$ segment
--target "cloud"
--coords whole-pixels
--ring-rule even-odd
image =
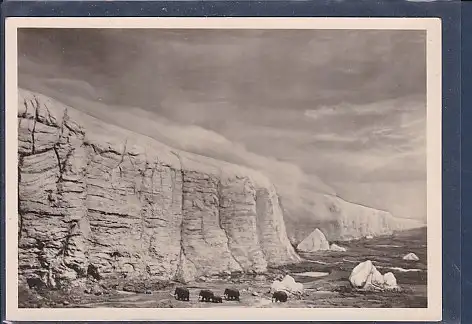
[[[30,78],[29,81],[23,80],[25,85],[30,84],[26,88],[46,94],[96,118],[147,136],[155,139],[173,147],[198,154],[246,166],[260,171],[270,178],[285,195],[298,199],[300,188],[305,187],[320,192],[334,194],[333,190],[320,179],[314,175],[306,175],[297,165],[281,161],[269,156],[262,156],[249,151],[240,143],[233,143],[222,135],[197,126],[180,124],[163,117],[155,113],[144,110],[138,107],[113,106],[90,100],[75,95],[74,80],[67,80],[65,83],[72,92],[67,92],[65,87],[61,87],[57,78],[54,83],[44,82],[40,83]],[[77,82],[77,88],[84,87],[84,82]]]
[[[222,30],[29,30],[19,32],[19,83],[26,88],[53,96],[101,119],[155,138],[175,147],[263,170],[288,195],[301,201],[310,200],[310,193],[342,191],[348,200],[356,195],[355,190],[344,190],[340,184],[335,191],[330,184],[369,183],[390,188],[411,181],[425,182],[425,93],[426,89],[425,34],[420,31],[307,30],[303,31]],[[395,203],[393,190],[386,189],[390,198],[372,197],[372,201],[383,209],[394,208],[403,198],[400,192]],[[410,195],[422,199],[422,191],[411,189]],[[365,204],[369,204],[369,195],[364,195]]]
[[[356,203],[365,204],[375,208],[381,208],[386,205],[389,205],[389,210],[394,216],[405,218],[418,219],[426,221],[426,185],[425,181],[413,181],[406,181],[401,183],[401,191],[397,182],[333,182],[332,184],[341,196],[348,196],[351,201]]]

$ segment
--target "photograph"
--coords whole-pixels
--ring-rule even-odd
[[[315,19],[179,18],[119,19],[107,26],[107,19],[65,18],[7,19],[6,89],[7,165],[7,311],[16,319],[43,317],[52,321],[75,315],[83,319],[239,319],[408,320],[441,318],[441,25],[439,19]]]

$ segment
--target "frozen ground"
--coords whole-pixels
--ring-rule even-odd
[[[152,291],[148,294],[110,291],[100,296],[95,296],[83,294],[71,296],[52,292],[40,295],[25,288],[20,289],[19,299],[20,307],[85,307],[89,308],[102,307],[136,308],[141,307],[177,308],[182,307],[285,307],[298,308],[303,307],[316,308],[335,307],[376,308],[412,308],[427,307],[427,288],[426,229],[417,229],[393,235],[366,240],[365,239],[348,242],[342,242],[338,244],[347,248],[348,252],[332,252],[302,253],[301,255],[305,260],[299,264],[272,269],[264,276],[245,276],[237,278],[211,278],[188,285],[191,296],[189,302],[177,301],[171,295],[175,287],[174,283],[158,291]],[[351,270],[359,263],[366,260],[371,260],[381,273],[393,272],[402,291],[398,292],[366,292],[352,289],[348,280]],[[269,289],[272,282],[277,278],[283,277],[287,273],[304,284],[305,294],[299,298],[292,297],[285,303],[271,303]],[[221,296],[226,287],[233,287],[241,290],[241,302],[225,301],[221,304],[216,304],[199,302],[197,297],[200,289],[210,289]],[[406,261],[401,258],[412,251],[419,257],[419,261]]]

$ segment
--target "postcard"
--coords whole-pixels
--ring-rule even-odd
[[[6,18],[6,150],[7,320],[334,320],[405,321],[440,320],[442,308],[441,149],[441,19],[426,18]]]

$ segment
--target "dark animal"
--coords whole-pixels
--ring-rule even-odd
[[[91,264],[88,267],[87,272],[87,276],[90,276],[96,280],[100,280],[101,278],[101,276],[97,267]]]
[[[215,296],[212,298],[212,302],[215,303],[222,303],[223,301],[222,302],[222,297],[218,296]]]
[[[286,293],[287,292],[281,291],[275,291],[272,297],[272,301],[273,303],[275,298],[275,302],[286,302],[288,297]]]
[[[226,288],[224,292],[225,299],[228,300],[235,300],[239,301],[240,299],[240,294],[238,290],[234,289]]]
[[[189,290],[186,288],[178,287],[175,289],[174,296],[177,300],[188,301],[189,301]]]
[[[199,300],[201,296],[201,301],[207,302],[211,302],[214,297],[215,297],[213,292],[209,290],[201,290],[199,294]]]
[[[27,283],[30,289],[35,288],[41,288],[45,287],[45,285],[39,278],[33,277],[34,278],[29,278],[27,279]]]

